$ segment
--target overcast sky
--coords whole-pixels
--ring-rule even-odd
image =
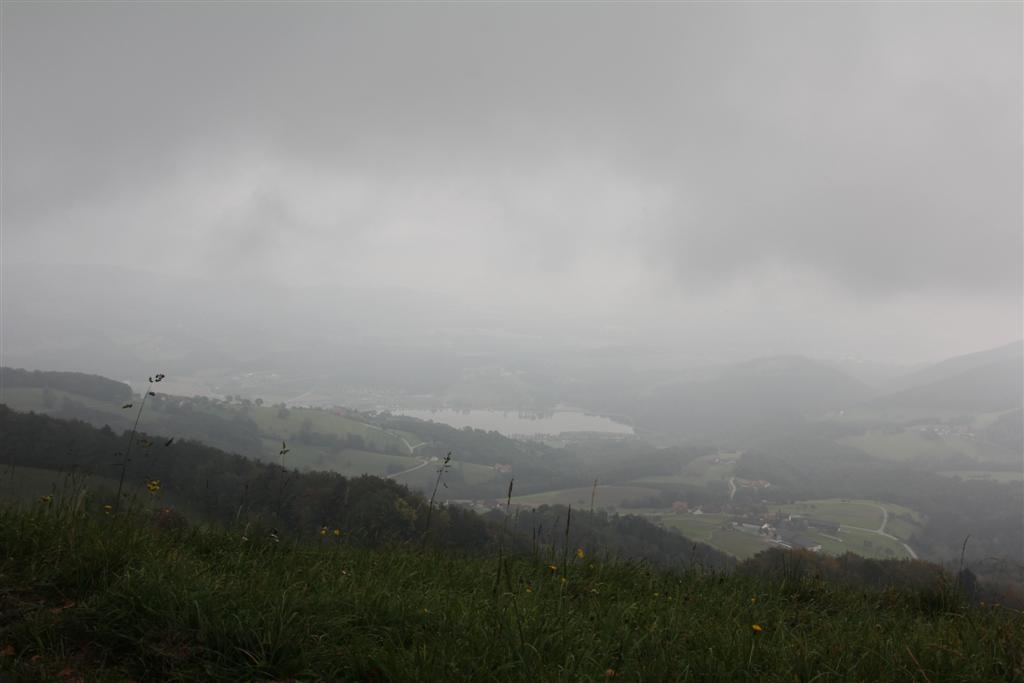
[[[552,336],[591,334],[610,341],[660,340],[695,352],[851,354],[913,362],[1005,343],[1022,335],[1022,7],[1021,3],[766,4],[428,4],[360,5],[3,3],[3,258],[4,264],[81,263],[127,265],[218,280],[259,281],[279,287],[408,288],[448,309],[485,310],[509,328]]]

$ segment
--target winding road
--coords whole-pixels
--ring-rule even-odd
[[[415,446],[411,445],[407,439],[403,437],[399,437],[409,451],[410,454],[413,454],[417,448],[418,448],[428,444],[424,441],[417,444]]]
[[[402,441],[408,450],[410,455],[414,454],[415,450],[427,444],[427,441],[423,441],[413,446],[406,438],[394,433],[390,430],[382,428],[376,425],[364,423],[367,428],[374,429],[397,438]]]
[[[387,475],[387,478],[393,479],[399,476],[421,469],[429,464],[429,460],[424,459],[416,466],[402,471],[394,474]]]

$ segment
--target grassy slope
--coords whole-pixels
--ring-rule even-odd
[[[106,476],[85,475],[81,473],[19,466],[14,468],[0,467],[0,504],[25,503],[36,505],[43,496],[51,495],[56,499],[83,499],[89,496],[105,495],[112,500],[118,487],[118,475]],[[125,485],[125,493],[136,501],[144,501],[146,505],[170,506],[188,518],[195,520],[199,518],[199,511],[185,499],[163,490],[158,497],[149,495],[142,484],[128,480]]]
[[[660,572],[647,568],[574,559],[565,576],[544,558],[511,560],[495,590],[495,559],[423,553],[408,549],[369,551],[331,543],[318,549],[198,530],[159,531],[147,524],[103,515],[75,518],[66,510],[0,511],[0,608],[7,618],[0,627],[0,666],[24,681],[80,676],[87,680],[271,680],[478,681],[694,680],[939,681],[1024,680],[1024,617],[1007,609],[961,607],[943,593],[866,592],[805,579],[782,584],[746,577]]]
[[[0,470],[0,500],[30,502],[35,501],[44,495],[102,488],[115,491],[118,485],[116,470],[114,475],[109,477],[77,476],[56,470],[22,467],[12,468],[5,466]]]

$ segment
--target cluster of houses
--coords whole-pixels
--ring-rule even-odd
[[[761,537],[784,548],[793,549],[805,549],[815,553],[821,551],[822,547],[818,541],[807,536],[805,532],[812,531],[826,535],[838,534],[841,526],[836,523],[788,514],[778,513],[768,515],[756,522],[746,521],[733,521],[727,522],[732,530]]]

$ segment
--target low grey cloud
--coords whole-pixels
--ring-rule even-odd
[[[557,335],[587,328],[618,338],[660,338],[712,349],[743,336],[772,351],[835,352],[855,349],[910,358],[970,350],[1020,335],[1022,271],[1022,9],[1012,4],[515,5],[5,4],[3,12],[4,261],[139,265],[201,277],[266,280],[282,287],[405,287],[479,310],[500,310],[505,322]],[[948,330],[945,315],[967,322]]]

